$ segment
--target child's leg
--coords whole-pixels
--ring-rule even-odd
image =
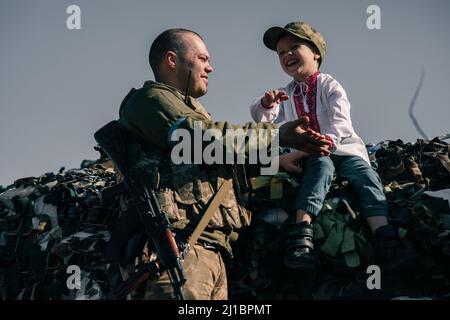
[[[371,216],[366,218],[366,220],[368,224],[372,231],[373,232],[379,228],[388,224],[388,221],[386,216],[384,216],[378,215],[380,216]]]
[[[313,217],[311,214],[306,211],[302,209],[297,209],[296,214],[296,223],[300,223],[305,221],[311,224]]]
[[[336,168],[337,174],[347,179],[358,195],[360,200],[363,215],[366,219],[372,231],[373,232],[380,227],[388,224],[387,215],[388,217],[387,201],[383,191],[381,180],[378,175],[368,163],[358,156],[342,156],[332,155]]]
[[[312,218],[318,215],[323,205],[324,200],[332,182],[334,171],[334,166],[330,157],[310,156],[305,162],[305,166],[304,175],[301,184],[300,190],[296,197],[295,206],[297,209],[296,222],[299,223],[305,221],[311,222]]]
[[[299,194],[297,195],[295,204],[297,209],[296,222],[289,227],[287,234],[286,250],[284,258],[284,262],[288,267],[301,270],[313,270],[316,266],[316,257],[313,253],[314,246],[313,241],[314,234],[311,222],[313,218],[320,212],[326,194],[329,189],[334,173],[334,168],[333,163],[329,157],[311,156],[304,162],[306,166]]]
[[[405,250],[401,244],[392,225],[388,224],[388,218],[387,201],[384,195],[381,181],[378,175],[367,162],[360,158],[355,156],[338,156],[332,155],[336,168],[336,172],[343,177],[348,179],[351,184],[358,194],[361,203],[363,216],[365,217],[373,233],[374,247],[376,255],[377,261],[385,270],[393,269],[402,270],[411,268],[415,266],[420,262],[417,253],[411,250]]]

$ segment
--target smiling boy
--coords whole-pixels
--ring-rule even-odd
[[[328,157],[296,151],[280,160],[280,166],[288,172],[299,173],[297,162],[304,158],[304,173],[300,189],[295,202],[296,218],[288,233],[284,263],[291,268],[309,270],[315,267],[317,257],[314,253],[312,221],[319,214],[335,173],[348,180],[358,195],[361,203],[362,213],[373,233],[375,251],[379,265],[399,266],[407,264],[418,257],[414,252],[404,251],[392,227],[388,222],[387,204],[380,178],[371,166],[364,142],[357,134],[353,127],[350,114],[350,104],[344,89],[331,75],[319,72],[327,50],[325,41],[321,34],[305,22],[299,21],[290,23],[283,27],[272,27],[265,32],[263,39],[265,46],[277,53],[281,68],[293,79],[286,87],[268,91],[263,96],[256,99],[250,108],[253,119],[258,122],[282,123],[303,117],[309,117],[308,129],[327,138],[331,144],[332,154]]]

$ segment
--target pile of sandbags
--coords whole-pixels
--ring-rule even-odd
[[[112,169],[94,161],[84,161],[80,169],[62,170],[58,174],[48,173],[38,177],[32,177],[17,180],[0,194],[0,264],[1,298],[6,299],[99,299],[111,281],[118,281],[110,278],[119,276],[103,258],[103,250],[110,237],[110,224],[119,207],[116,201],[104,201],[99,194],[101,190],[116,183],[115,175]],[[70,290],[71,285],[67,283],[73,267],[69,266],[75,266],[80,273],[80,283],[74,283],[79,290]]]
[[[314,223],[315,242],[320,258],[317,270],[306,272],[287,269],[283,263],[285,230],[293,214],[290,198],[295,194],[299,182],[282,172],[276,177],[264,177],[259,179],[257,190],[251,195],[254,208],[252,225],[241,233],[237,242],[233,243],[235,258],[227,261],[230,298],[300,299],[391,298],[399,296],[441,298],[450,298],[450,213],[449,209],[450,177],[449,145],[435,138],[431,141],[418,140],[415,144],[392,141],[383,142],[368,148],[372,164],[381,177],[389,204],[390,219],[405,246],[417,250],[421,257],[422,268],[391,278],[383,273],[382,290],[367,290],[367,267],[375,263],[371,234],[360,213],[359,202],[351,186],[345,180],[335,179],[319,216]],[[0,189],[0,291],[2,299],[100,299],[122,279],[119,266],[105,259],[104,252],[114,226],[123,211],[123,197],[117,195],[105,196],[104,189],[116,185],[116,176],[111,164],[103,158],[96,161],[83,161],[81,168],[16,180],[12,185]],[[72,277],[76,272],[80,272],[78,284]]]
[[[367,280],[370,275],[367,268],[376,263],[370,230],[361,216],[358,198],[347,181],[335,178],[321,212],[314,222],[315,246],[318,250],[319,260],[317,270],[310,272],[291,270],[283,265],[286,228],[293,216],[292,197],[295,184],[292,179],[283,175],[274,178],[266,187],[257,190],[253,200],[260,204],[252,225],[241,237],[235,247],[236,259],[229,262],[231,296],[237,298],[298,299],[380,298],[387,299],[402,296],[441,298],[450,298],[450,174],[449,145],[443,141],[436,139],[430,141],[418,140],[415,144],[399,141],[387,141],[368,148],[372,164],[382,179],[385,193],[388,200],[390,220],[405,247],[415,250],[420,256],[420,266],[416,266],[408,272],[394,270],[389,273],[382,271],[382,290],[367,290]],[[284,179],[282,197],[274,196],[274,190],[279,190],[279,182]]]

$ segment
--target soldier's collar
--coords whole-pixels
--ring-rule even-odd
[[[144,83],[144,86],[152,85],[162,87],[172,92],[182,100],[184,101],[185,99],[185,94],[178,89],[170,85],[163,83],[150,80],[149,80]],[[208,119],[211,119],[211,116],[205,109],[197,99],[190,96],[188,96],[188,106],[192,108],[193,110],[202,114]]]
[[[182,92],[178,89],[172,86],[165,83],[153,81],[151,80],[147,80],[146,82],[145,80],[144,86],[148,86],[150,85],[162,87],[171,91],[175,94],[181,99],[184,100],[185,96],[184,92]]]

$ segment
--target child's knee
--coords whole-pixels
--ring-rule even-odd
[[[376,171],[371,168],[366,168],[366,169],[355,175],[355,184],[360,186],[363,187],[365,186],[374,187],[382,190],[382,184],[381,180],[376,172]]]
[[[330,157],[324,156],[313,156],[308,159],[307,168],[313,168],[314,172],[317,174],[332,176],[333,176],[335,170],[334,165]]]

